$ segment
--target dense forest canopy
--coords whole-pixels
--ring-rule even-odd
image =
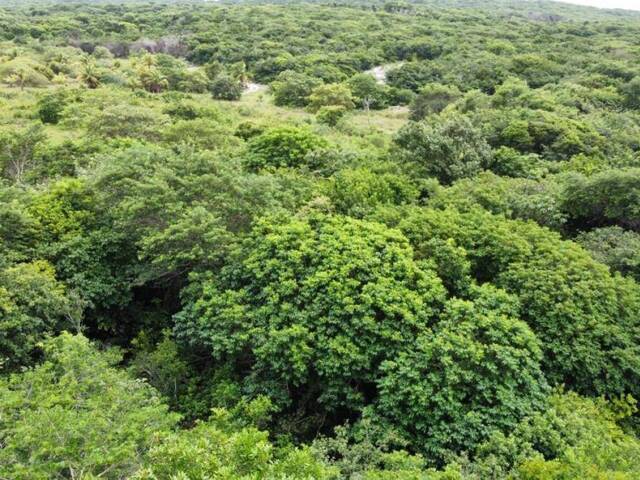
[[[540,0],[308,1],[0,1],[0,479],[68,479],[203,480],[207,479],[504,480],[636,480],[640,473],[640,13],[594,9]]]

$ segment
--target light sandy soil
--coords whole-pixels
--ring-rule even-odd
[[[386,70],[385,66],[377,66],[372,69],[365,72],[366,73],[373,75],[376,80],[379,84],[383,84],[386,83]]]
[[[244,93],[247,94],[265,91],[267,89],[267,85],[259,84],[251,82],[248,82],[244,90]]]
[[[379,84],[385,84],[386,80],[387,72],[400,66],[402,62],[397,63],[382,65],[377,66],[369,70],[365,71],[365,73],[370,74],[374,77]]]

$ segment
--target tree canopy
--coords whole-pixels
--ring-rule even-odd
[[[0,479],[147,480],[636,480],[640,473],[640,14],[541,0],[289,1],[111,0],[0,0]]]

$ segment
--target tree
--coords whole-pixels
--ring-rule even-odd
[[[444,184],[448,184],[459,179],[473,176],[489,166],[492,156],[491,150],[480,130],[473,126],[469,119],[463,116],[441,117],[434,122],[426,122],[410,123],[401,129],[394,139],[397,150],[397,155],[401,161],[414,165],[421,174],[428,177],[434,177]]]
[[[344,106],[338,105],[334,105],[330,106],[326,106],[322,107],[317,111],[316,116],[317,121],[330,126],[335,127],[338,123],[344,116],[346,114],[346,110]]]
[[[401,89],[408,89],[418,93],[419,89],[427,84],[441,81],[441,73],[438,67],[431,62],[407,62],[399,67],[390,70],[387,74],[387,81],[388,85]]]
[[[247,69],[246,65],[244,61],[240,61],[233,64],[229,66],[228,72],[231,77],[237,80],[240,84],[243,89],[246,85],[249,78],[247,73]]]
[[[145,466],[131,480],[170,480],[176,478],[202,479],[207,478],[229,478],[248,480],[252,478],[281,478],[327,480],[335,478],[333,469],[326,467],[316,459],[308,448],[279,449],[268,441],[268,432],[263,432],[251,427],[231,430],[215,415],[211,421],[198,424],[192,429],[173,434],[151,449]],[[218,416],[225,415],[218,410]]]
[[[376,80],[372,75],[364,73],[355,75],[348,80],[348,84],[354,98],[354,102],[367,112],[370,108],[377,109],[383,109],[387,104],[387,94],[385,86],[378,84]]]
[[[457,88],[436,83],[437,84],[429,84],[422,87],[410,106],[410,116],[411,120],[418,121],[423,119],[429,115],[436,113],[440,113],[445,107],[463,95]]]
[[[43,124],[56,124],[60,121],[63,110],[69,102],[70,93],[66,90],[62,89],[57,92],[46,94],[38,100],[38,115]]]
[[[536,88],[541,87],[548,83],[552,83],[558,80],[562,75],[562,67],[547,57],[533,53],[527,53],[514,56],[511,62],[511,70],[519,75],[518,76],[526,81],[531,87]]]
[[[48,335],[55,334],[66,328],[77,327],[80,320],[81,312],[74,311],[73,305],[67,296],[64,285],[56,280],[54,268],[45,261],[35,261],[30,263],[20,263],[0,270],[0,368],[12,370],[30,364],[35,357],[38,344]]]
[[[488,435],[492,430],[509,431],[525,416],[543,407],[546,394],[546,383],[540,368],[541,352],[538,340],[524,322],[510,317],[499,311],[486,311],[470,302],[452,300],[432,332],[427,332],[418,338],[415,349],[403,352],[396,358],[382,363],[382,376],[379,381],[380,398],[377,404],[379,415],[393,421],[432,462],[442,463],[448,452],[473,451]]]
[[[49,189],[33,196],[28,204],[28,211],[40,226],[41,245],[38,253],[52,263],[55,268],[57,279],[62,282],[73,295],[73,299],[84,312],[83,327],[92,330],[102,329],[107,330],[114,322],[123,327],[124,322],[118,322],[104,314],[111,308],[123,308],[130,302],[132,250],[130,239],[123,236],[114,228],[112,214],[102,209],[94,192],[88,182],[73,178],[69,178],[50,183]]]
[[[438,278],[428,266],[414,262],[412,252],[402,235],[381,225],[339,217],[318,215],[284,222],[260,221],[243,247],[238,263],[228,265],[221,274],[195,277],[184,298],[184,308],[176,317],[176,332],[180,341],[188,345],[206,347],[217,362],[229,361],[241,375],[249,391],[266,393],[282,407],[292,407],[292,403],[308,413],[338,413],[341,408],[352,412],[364,407],[378,377],[378,366],[383,359],[393,358],[433,321],[445,292]]]
[[[210,91],[214,99],[232,101],[239,100],[242,94],[243,88],[240,81],[224,73],[219,75],[210,83]]]
[[[210,82],[205,72],[201,70],[187,70],[174,88],[180,91],[195,93],[205,93],[209,91],[209,86]]]
[[[142,106],[114,105],[106,108],[99,113],[96,117],[93,124],[92,132],[97,135],[107,138],[123,137],[134,138],[149,140],[161,139],[163,129],[169,122],[169,117],[150,108]]]
[[[328,146],[327,141],[305,128],[284,126],[271,129],[251,139],[248,145],[248,154],[247,163],[253,170],[268,167],[297,167],[303,164],[308,153]]]
[[[617,398],[609,402],[581,397],[574,393],[558,392],[550,396],[546,410],[525,418],[508,434],[494,433],[488,441],[479,447],[475,461],[466,468],[472,478],[501,478],[508,476],[538,480],[573,478],[615,478],[623,480],[631,480],[639,475],[640,445],[637,438],[624,431],[620,424],[637,411],[634,398],[628,397]]]
[[[317,112],[322,106],[341,106],[348,110],[352,110],[355,106],[353,100],[351,91],[348,86],[341,84],[328,84],[319,86],[314,89],[309,97],[309,103],[308,107],[311,112]]]
[[[410,179],[404,176],[388,172],[381,172],[365,168],[342,169],[332,177],[328,190],[328,194],[339,213],[357,218],[361,218],[382,205],[398,205],[411,203],[417,199],[418,195],[417,188],[411,184]]]
[[[95,63],[88,60],[83,62],[81,67],[81,71],[77,79],[83,83],[90,89],[95,89],[99,87],[101,83],[101,73]]]
[[[288,70],[280,73],[271,85],[271,89],[274,97],[274,103],[279,106],[303,107],[307,105],[309,96],[315,88],[319,86],[322,82],[314,77],[301,73]]]
[[[138,70],[138,80],[144,89],[152,93],[159,93],[168,88],[169,88],[169,82],[166,76],[157,67],[144,64]]]
[[[640,76],[637,76],[624,85],[620,89],[622,94],[624,98],[625,105],[627,108],[639,110],[640,108]]]
[[[394,431],[387,430],[385,425],[380,425],[373,409],[366,409],[360,419],[353,425],[346,424],[335,428],[332,436],[317,438],[312,444],[313,451],[328,464],[337,468],[340,474],[340,478],[361,478],[369,480],[396,479],[408,479],[435,480],[440,477],[427,475],[436,471],[426,470],[426,462],[420,454],[411,455],[396,444],[402,441]]]
[[[625,230],[617,226],[609,227],[599,228],[591,231],[582,233],[576,237],[576,242],[583,246],[597,261],[610,267],[612,271],[616,271],[634,278],[640,282],[640,233]]]
[[[0,475],[9,478],[49,479],[54,478],[97,478],[118,479],[130,475],[137,470],[143,456],[158,436],[166,435],[176,424],[178,416],[169,412],[166,406],[161,403],[153,389],[114,367],[122,358],[116,351],[99,352],[84,336],[65,333],[44,343],[45,362],[35,368],[0,380],[0,437],[4,446],[0,451]]]
[[[25,129],[11,132],[3,132],[0,138],[0,167],[4,176],[19,184],[23,183],[25,177],[28,173],[35,165],[37,160],[36,153],[39,147],[44,143],[47,137],[41,124],[35,124]]]
[[[21,188],[0,186],[0,269],[4,268],[18,262],[23,262],[35,257],[38,245],[41,239],[41,227],[39,223],[30,213],[27,207],[30,199],[30,194]]]
[[[521,154],[518,150],[504,146],[497,149],[494,153],[494,158],[491,164],[491,171],[502,176],[519,178],[541,178],[553,168],[551,162],[541,159],[539,155],[533,153],[529,154]]]
[[[429,200],[429,205],[435,208],[452,207],[460,211],[472,211],[479,206],[497,215],[503,215],[510,219],[532,220],[541,225],[556,230],[562,230],[566,224],[567,218],[561,207],[561,187],[551,180],[541,180],[519,179],[499,176],[489,172],[482,172],[476,177],[460,180],[449,187],[436,190]]]
[[[563,182],[562,207],[569,217],[572,226],[576,229],[581,230],[612,225],[616,225],[636,231],[640,231],[640,169],[614,169],[605,171],[589,177],[579,174],[568,175]]]
[[[223,66],[220,62],[213,60],[203,66],[204,70],[209,80],[213,80],[225,70]]]
[[[20,88],[22,92],[28,81],[29,73],[25,68],[18,68],[14,73],[7,78],[8,82],[13,85]]]
[[[219,261],[227,255],[235,234],[247,232],[254,218],[272,209],[295,210],[308,198],[307,183],[297,178],[290,185],[286,178],[269,175],[246,174],[237,161],[205,151],[194,151],[189,145],[168,149],[148,145],[129,148],[102,157],[103,167],[95,176],[92,187],[98,196],[98,204],[113,215],[113,222],[107,230],[113,235],[126,239],[127,249],[120,247],[123,252],[133,250],[132,273],[137,284],[153,281],[182,281],[191,270],[219,267]]]
[[[179,120],[175,121],[165,129],[162,133],[163,140],[169,145],[188,144],[203,150],[230,150],[237,146],[241,143],[226,126],[218,122],[212,121],[208,118],[200,118],[192,120]]]
[[[618,276],[612,276],[606,267],[594,261],[587,252],[572,242],[562,240],[559,235],[531,223],[508,220],[476,209],[464,214],[451,210],[417,210],[405,215],[398,226],[412,242],[420,257],[429,254],[432,240],[452,241],[454,246],[462,248],[470,265],[469,272],[476,281],[483,283],[489,282],[518,297],[520,306],[514,315],[527,323],[540,340],[543,353],[542,368],[550,384],[562,384],[582,394],[613,396],[628,393],[639,395],[636,378],[640,378],[640,358],[636,346],[640,333],[640,296],[635,282]]]

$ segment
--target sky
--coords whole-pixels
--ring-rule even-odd
[[[640,10],[640,0],[559,0],[568,3],[606,8],[621,8],[633,10]]]

